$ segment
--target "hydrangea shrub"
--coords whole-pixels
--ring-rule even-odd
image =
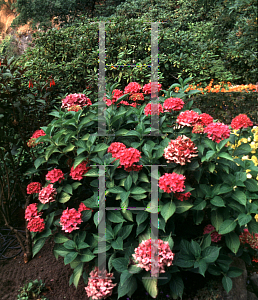
[[[254,217],[258,212],[258,185],[256,179],[258,168],[252,160],[242,160],[242,157],[257,152],[246,142],[238,147],[230,147],[242,138],[255,137],[246,118],[239,118],[237,135],[232,132],[230,126],[215,121],[210,115],[203,113],[198,109],[192,108],[193,102],[190,98],[195,91],[186,92],[188,79],[172,85],[167,91],[158,86],[160,95],[158,107],[150,103],[150,83],[142,87],[136,82],[132,82],[123,90],[116,90],[117,85],[109,86],[103,100],[106,104],[105,108],[107,136],[98,136],[98,103],[87,99],[80,94],[65,98],[61,107],[50,114],[56,117],[48,126],[41,128],[45,134],[36,139],[36,143],[44,142],[45,150],[35,161],[37,172],[43,171],[47,173],[45,186],[39,191],[37,186],[34,182],[27,191],[33,192],[34,202],[26,209],[26,218],[33,220],[30,226],[34,240],[34,255],[40,250],[49,236],[54,235],[54,256],[64,256],[64,263],[69,264],[74,271],[70,279],[70,284],[77,286],[82,275],[87,295],[93,299],[104,299],[109,296],[120,298],[125,295],[130,297],[142,284],[152,297],[156,298],[161,285],[169,285],[173,299],[182,298],[184,288],[183,271],[190,271],[204,276],[207,272],[215,276],[223,275],[222,283],[227,292],[233,287],[231,278],[241,275],[242,270],[230,266],[232,260],[229,255],[235,255],[249,262],[252,253],[240,244],[240,237],[247,228],[250,234],[258,234],[258,225]],[[106,210],[106,248],[99,248],[98,226],[103,216],[99,209],[99,184],[100,168],[105,164],[105,207],[118,207],[118,210]],[[152,174],[150,167],[154,165],[159,165],[156,179],[158,192],[158,207],[151,207]],[[150,231],[151,213],[158,213],[159,220],[158,231],[158,240],[151,240]],[[158,259],[159,277],[151,277],[151,255],[155,252]],[[159,115],[159,135],[151,135],[151,117],[154,113]],[[98,270],[98,254],[106,252],[107,270]],[[75,111],[69,109],[68,101],[82,108]],[[98,278],[97,274],[103,272],[105,278]],[[247,177],[247,168],[254,178]],[[176,87],[180,87],[177,93],[172,90]],[[133,206],[140,210],[130,210]],[[35,221],[39,221],[36,228]]]

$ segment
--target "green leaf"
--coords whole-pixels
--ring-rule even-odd
[[[246,206],[247,198],[246,200],[246,195],[241,191],[237,191],[232,194],[232,198],[237,201],[241,204],[245,206]]]
[[[229,293],[229,292],[232,288],[232,281],[229,277],[225,276],[224,276],[222,280],[222,282],[223,286],[227,293]]]
[[[54,242],[57,243],[64,243],[69,240],[68,238],[64,236],[60,233],[59,233],[55,235]]]
[[[80,260],[83,262],[88,262],[94,259],[95,257],[95,255],[88,249],[84,252],[85,253],[80,255]]]
[[[218,233],[223,235],[233,231],[235,228],[237,224],[238,223],[234,221],[236,220],[226,220],[220,225]]]
[[[132,178],[129,174],[124,183],[125,190],[126,189],[128,191],[129,191],[132,185]]]
[[[73,193],[73,189],[71,185],[70,184],[66,184],[63,188],[63,190],[67,193],[72,195]]]
[[[126,221],[121,214],[121,212],[119,211],[108,211],[107,215],[107,219],[112,222],[117,223],[126,222]]]
[[[221,152],[223,153],[219,153],[218,156],[218,157],[226,159],[232,161],[234,161],[233,157],[229,154],[225,152]]]
[[[83,271],[83,265],[85,264],[81,263],[74,269],[73,276],[74,274],[73,278],[73,282],[76,288],[77,288],[79,281]]]
[[[161,210],[161,214],[165,221],[166,223],[167,221],[175,212],[177,207],[176,207],[175,203],[171,201],[171,202],[166,203],[162,208]]]
[[[126,281],[132,276],[134,275],[127,270],[124,270],[121,274],[120,279],[120,283],[122,287]]]
[[[136,279],[132,276],[130,277],[129,277],[126,284],[121,285],[121,281],[119,282],[118,289],[118,299],[127,294],[130,295],[137,289],[137,283]]]
[[[211,223],[216,229],[216,231],[218,231],[220,226],[223,222],[223,215],[218,211],[220,210],[215,210],[211,212]]]
[[[170,282],[170,288],[172,295],[173,298],[176,299],[179,297],[182,299],[182,297],[184,289],[184,285],[183,281],[181,277],[177,275],[173,275]]]
[[[108,192],[112,193],[117,194],[125,192],[125,190],[120,186],[117,186],[113,187],[109,189],[108,188]]]
[[[149,217],[149,213],[145,211],[139,211],[136,216],[136,221],[138,226],[142,223]]]
[[[38,168],[38,167],[42,164],[46,162],[45,158],[43,157],[39,157],[35,160],[34,165],[37,170]]]
[[[252,216],[251,215],[247,215],[243,213],[238,216],[238,220],[239,226],[243,226],[247,224],[252,220]]]
[[[63,153],[69,152],[73,150],[75,147],[71,142],[70,144],[63,149]]]
[[[216,151],[216,145],[214,141],[213,143],[213,141],[209,139],[205,139],[204,142],[205,145],[209,148],[215,151]]]
[[[134,225],[127,225],[125,226],[124,226],[119,230],[118,235],[119,237],[120,235],[123,240],[127,238],[130,234],[132,230]]]
[[[157,282],[157,278],[152,277],[151,279],[150,274],[146,272],[144,275],[146,275],[142,278],[142,282],[146,290],[152,298],[156,298],[158,294]],[[150,278],[146,278],[146,277],[150,277]]]
[[[196,242],[192,240],[190,246],[191,253],[197,258],[199,257],[201,253],[201,249],[200,245]]]
[[[210,234],[207,235],[206,233],[205,236],[201,245],[201,249],[203,250],[211,245],[211,238]]]
[[[116,240],[116,241],[111,242],[111,245],[113,249],[118,250],[123,250],[123,241],[122,237],[118,237]]]
[[[64,247],[67,249],[76,249],[76,245],[74,241],[73,240],[69,240],[64,243]]]
[[[62,192],[60,196],[59,201],[61,203],[65,203],[70,200],[71,197],[72,196],[64,192]]]
[[[99,171],[99,169],[97,168],[93,168],[89,170],[88,169],[88,173],[87,171],[83,176],[90,177],[98,177],[100,176]]]
[[[192,207],[193,207],[193,204],[190,203],[186,201],[180,202],[182,201],[175,201],[176,207],[176,213],[180,213],[179,214],[184,212],[188,210]]]
[[[134,187],[131,191],[130,189],[130,193],[133,194],[141,194],[146,193],[146,190],[142,189],[144,188],[138,187]]]
[[[207,263],[211,263],[215,262],[219,255],[220,248],[213,246],[212,246],[205,248],[202,252],[202,259]]]
[[[221,197],[217,196],[216,196],[211,200],[211,204],[215,205],[213,206],[221,207],[225,207],[225,205],[224,201]]]
[[[128,210],[123,211],[122,209],[121,213],[124,218],[129,221],[133,222],[134,221],[133,218],[132,212]]]
[[[71,252],[65,256],[64,260],[64,264],[66,265],[70,263],[74,260],[75,260],[78,254],[78,252]]]
[[[245,185],[247,189],[251,192],[258,192],[258,182],[256,180],[252,179],[248,179],[245,181]]]
[[[236,254],[240,246],[240,242],[239,237],[235,232],[231,232],[227,234],[226,233],[225,240],[226,244],[229,249],[234,253]]]
[[[108,145],[104,143],[99,143],[101,144],[97,144],[94,148],[92,152],[95,153],[93,152],[98,152],[103,151],[107,149],[108,149],[109,146]]]
[[[227,276],[233,278],[241,276],[243,272],[243,270],[239,268],[235,267],[230,267],[227,273]]]
[[[143,269],[139,267],[136,266],[138,265],[130,265],[129,269],[127,270],[132,274],[136,274],[140,273]]]
[[[252,150],[250,145],[246,143],[241,144],[239,147],[238,146],[235,150],[233,154],[235,155],[233,156],[240,156],[249,154]]]
[[[39,239],[33,246],[32,252],[33,256],[33,257],[41,250],[44,245],[47,238],[41,238],[43,239]]]
[[[124,272],[122,271],[127,270],[128,260],[126,258],[120,257],[121,258],[117,258],[112,261],[112,264],[115,269],[119,272]]]

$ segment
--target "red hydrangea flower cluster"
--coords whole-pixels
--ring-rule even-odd
[[[199,115],[198,125],[199,124],[203,126],[207,126],[211,123],[213,123],[213,117],[206,113],[203,113]]]
[[[34,147],[38,144],[40,143],[36,143],[37,138],[41,137],[39,136],[44,136],[46,135],[44,131],[41,128],[40,130],[36,130],[31,137],[27,143],[28,147]]]
[[[78,212],[82,213],[80,212],[87,210],[92,210],[93,213],[94,210],[93,209],[86,207],[84,203],[82,201],[79,206],[78,211]]]
[[[39,193],[42,187],[41,183],[37,182],[34,182],[30,183],[27,187],[27,194],[30,194]]]
[[[166,111],[171,112],[172,110],[175,111],[180,111],[183,107],[185,103],[184,103],[182,99],[178,98],[169,98],[164,101],[163,106],[165,110]]]
[[[56,189],[54,187],[53,189],[53,184],[49,184],[48,186],[43,188],[39,193],[39,201],[44,204],[52,202],[56,201],[55,200],[55,196],[57,193]]]
[[[70,94],[63,99],[62,102],[62,108],[69,108],[76,105],[80,106],[82,109],[82,107],[92,105],[91,100],[88,98],[83,94],[78,94],[74,93],[76,94]]]
[[[192,140],[184,135],[182,136],[177,136],[179,137],[175,140],[171,140],[171,141],[168,146],[164,149],[164,153],[163,155],[167,161],[167,163],[169,163],[173,162],[181,165],[185,165],[187,161],[188,162],[191,162],[191,158],[198,156],[197,151],[197,147],[195,147],[195,144],[191,141]]]
[[[141,157],[141,152],[138,150],[134,148],[126,148],[126,147],[123,143],[115,142],[109,146],[107,152],[112,154],[112,157],[116,158],[115,161],[120,158],[120,165],[124,167],[125,171],[138,171],[142,169],[142,165],[133,165],[138,162],[140,162],[139,161]]]
[[[244,114],[241,114],[239,115],[232,120],[231,124],[231,128],[237,130],[241,128],[245,128],[253,126],[253,124],[249,118]]]
[[[54,167],[54,169],[48,172],[46,176],[46,180],[48,180],[52,183],[54,183],[58,181],[60,183],[64,178],[64,173],[59,169],[55,169]]]
[[[158,244],[156,239],[156,242],[155,240],[152,246],[151,245],[151,239],[147,239],[149,240],[142,241],[136,249],[135,247],[135,254],[132,255],[135,261],[138,263],[137,266],[148,271],[152,270],[151,269],[151,255],[153,251],[158,257],[158,268],[160,273],[165,273],[165,266],[171,266],[174,258],[174,255],[171,250],[169,246],[168,242],[163,242],[162,240],[158,239]],[[153,247],[154,249],[151,248]]]
[[[196,112],[192,110],[186,110],[188,111],[181,112],[178,117],[176,121],[179,125],[186,126],[190,127],[195,125],[198,122],[199,118],[199,114]]]
[[[213,225],[209,224],[210,225],[205,226],[203,233],[204,234],[210,234],[211,238],[212,243],[213,242],[217,242],[216,243],[220,241],[222,236],[219,234],[218,233]]]
[[[83,179],[83,175],[88,172],[91,168],[92,167],[87,167],[86,164],[87,166],[87,161],[84,161],[81,163],[75,168],[72,166],[70,173],[70,176],[75,180],[79,180]]]
[[[251,234],[250,233],[246,227],[243,232],[240,234],[239,238],[241,243],[245,245],[246,244],[248,244],[251,248],[255,250],[258,249],[258,236],[257,232],[253,238],[253,235]]]
[[[112,93],[112,100],[108,99],[104,96],[104,101],[106,102],[107,106],[110,106],[115,103],[118,99],[124,95],[123,91],[122,91],[118,89],[114,89]]]
[[[137,82],[131,82],[125,87],[124,92],[124,94],[131,93],[129,94],[135,93],[139,93],[141,89],[140,83],[139,85]]]
[[[146,94],[151,94],[151,83],[152,85],[151,81],[150,83],[144,85],[142,89],[145,95]],[[156,82],[154,82],[155,88],[156,90],[157,88],[158,92],[161,90],[161,84],[159,84]]]
[[[25,211],[25,219],[28,221],[30,221],[32,218],[39,217],[42,215],[42,211],[41,213],[38,212],[37,207],[37,203],[33,203],[29,205],[28,205]]]
[[[66,110],[71,111],[79,112],[77,111],[82,110],[81,106],[77,105],[73,105],[71,106]]]
[[[152,103],[148,103],[145,108],[144,111],[144,112],[146,116],[151,115],[160,115],[158,114],[163,113],[163,108],[161,104]]]
[[[74,208],[68,209],[64,210],[60,219],[60,223],[62,227],[62,230],[65,230],[65,232],[69,232],[70,233],[74,230],[79,229],[79,227],[77,227],[77,225],[82,223],[82,214]]]
[[[113,289],[117,284],[112,283],[112,281],[111,277],[113,277],[113,273],[107,273],[107,271],[99,271],[98,267],[97,268],[96,266],[94,270],[90,272],[90,276],[88,280],[88,285],[85,289],[87,296],[92,298],[93,300],[104,299],[112,295],[112,291]]]
[[[45,228],[45,226],[44,219],[40,217],[42,214],[43,213],[39,213],[37,209],[37,204],[35,203],[28,205],[25,211],[25,218],[28,222],[27,227],[30,232],[42,232]]]
[[[218,123],[220,122],[216,123],[211,123],[204,129],[204,133],[207,133],[208,138],[211,139],[217,143],[221,143],[219,142],[230,137],[230,130],[228,126],[222,123]]]
[[[28,223],[27,227],[30,232],[42,232],[45,228],[45,226],[44,219],[39,217],[35,217],[37,218],[32,218]]]
[[[188,192],[186,193],[176,193],[174,194],[177,199],[181,201],[188,200],[190,198],[191,194],[192,193]]]
[[[129,100],[136,101],[144,101],[144,97],[143,93],[136,93],[132,94],[129,98]]]
[[[164,175],[160,177],[159,182],[159,186],[164,192],[168,193],[175,192],[173,193],[180,192],[184,192],[185,188],[185,181],[186,177],[184,175],[175,173],[174,172],[172,173],[165,173]]]

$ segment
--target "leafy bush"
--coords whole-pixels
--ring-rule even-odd
[[[45,171],[47,183],[39,192],[37,184],[31,185],[31,193],[34,189],[34,202],[26,210],[26,218],[34,240],[33,255],[38,253],[49,236],[55,235],[54,255],[64,257],[64,264],[69,264],[74,271],[70,279],[70,284],[77,286],[82,274],[85,284],[96,286],[102,283],[90,277],[97,275],[96,270],[89,275],[89,271],[103,262],[98,260],[97,254],[105,253],[108,264],[108,271],[113,273],[105,276],[115,278],[106,279],[111,292],[119,297],[126,295],[131,296],[142,284],[150,295],[155,298],[161,285],[169,284],[172,297],[176,299],[182,296],[184,288],[183,275],[186,270],[205,276],[207,272],[216,276],[222,275],[222,282],[227,293],[232,287],[232,278],[240,275],[242,270],[230,266],[232,260],[229,255],[238,256],[250,263],[250,255],[240,245],[239,236],[246,225],[250,233],[258,233],[258,226],[253,216],[258,213],[258,185],[256,180],[247,177],[246,168],[256,178],[258,169],[252,162],[240,158],[254,150],[247,143],[235,149],[226,146],[229,141],[233,145],[238,138],[254,135],[250,128],[240,128],[239,137],[230,133],[230,128],[226,125],[214,123],[211,116],[204,114],[198,109],[191,109],[193,102],[187,98],[198,91],[186,91],[191,77],[177,84],[173,84],[160,98],[159,135],[151,134],[151,114],[157,113],[157,108],[149,105],[150,96],[146,85],[141,89],[146,92],[142,101],[139,93],[141,88],[136,83],[128,85],[124,90],[125,94],[114,90],[118,85],[107,86],[106,100],[108,105],[102,104],[106,117],[106,135],[100,135],[98,131],[98,102],[92,104],[82,95],[72,95],[63,100],[61,108],[50,113],[56,118],[46,126],[42,128],[45,134],[37,139],[36,143],[44,143],[45,150],[35,161],[35,174]],[[171,250],[163,248],[163,255],[167,255],[165,261],[165,273],[159,273],[160,278],[150,277],[150,260],[144,260],[139,268],[140,253],[136,262],[132,257],[140,243],[150,239],[150,220],[152,229],[158,229],[159,238],[168,244]],[[116,207],[118,210],[107,210],[105,218],[106,233],[99,232],[104,216],[100,209],[102,207]],[[100,190],[100,183],[105,186],[105,205]],[[153,205],[153,192],[158,197],[158,206]],[[158,213],[158,223],[155,224],[152,213]],[[150,255],[147,245],[141,256]],[[100,234],[105,234],[106,244],[102,242]],[[151,170],[154,165],[159,166],[157,172]],[[171,90],[176,87],[180,87],[177,94]],[[240,127],[251,124],[240,121]],[[182,110],[182,101],[173,97],[182,98],[185,102]],[[140,210],[129,210],[133,207]]]
[[[32,299],[43,300],[48,300],[46,297],[39,295],[46,290],[45,285],[42,281],[43,280],[33,280],[35,281],[31,281],[24,285],[24,287],[20,288],[20,292],[18,296],[17,295],[17,300],[28,300]]]

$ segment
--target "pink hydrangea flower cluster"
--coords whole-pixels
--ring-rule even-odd
[[[125,171],[138,171],[143,168],[142,167],[141,165],[133,165],[138,162],[140,162],[139,161],[141,157],[141,152],[138,150],[134,148],[126,148],[126,147],[123,143],[115,142],[114,141],[109,147],[107,151],[109,154],[110,152],[115,159],[115,160],[120,159],[120,166],[124,166]]]
[[[159,186],[164,192],[168,193],[175,192],[173,193],[180,192],[184,192],[185,188],[185,181],[186,177],[184,175],[175,173],[174,172],[172,173],[166,173],[162,176],[159,179]]]
[[[43,214],[41,213],[39,213],[37,207],[37,203],[33,203],[29,205],[28,205],[25,211],[25,219],[28,221],[32,219],[32,218],[39,217]]]
[[[115,103],[118,99],[124,95],[123,91],[122,91],[118,89],[114,89],[112,93],[112,100],[106,98],[106,96],[104,96],[104,101],[106,102],[107,106],[110,106]]]
[[[205,226],[203,233],[204,234],[210,234],[211,238],[212,243],[213,242],[217,242],[216,243],[220,241],[222,237],[219,233],[218,235],[218,233],[213,225],[209,224],[210,225]]]
[[[60,225],[62,226],[62,230],[63,230],[70,233],[74,230],[79,229],[79,227],[77,227],[77,225],[82,223],[82,214],[74,208],[68,209],[64,210],[60,219]]]
[[[25,211],[25,218],[28,222],[27,227],[30,232],[41,232],[45,229],[45,225],[44,220],[45,219],[41,218],[42,213],[39,213],[37,209],[37,204],[35,203],[28,205]]]
[[[159,104],[149,103],[148,103],[144,109],[144,112],[146,116],[151,115],[159,115],[159,114],[164,112],[163,109],[162,105],[158,103]]]
[[[55,201],[55,197],[57,193],[56,189],[53,186],[53,184],[50,184],[46,187],[42,188],[42,189],[39,193],[39,201],[44,204],[48,203],[53,202]]]
[[[164,101],[163,106],[165,110],[166,111],[171,112],[172,110],[175,111],[180,111],[183,107],[185,103],[184,103],[182,99],[178,98],[169,98]]]
[[[230,130],[228,126],[222,123],[218,123],[220,122],[216,123],[211,123],[204,129],[204,133],[207,133],[208,138],[211,139],[217,143],[220,143],[221,141],[230,137]]]
[[[146,94],[151,94],[151,86],[152,82],[149,83],[144,85],[142,89],[145,95]],[[161,84],[159,84],[156,82],[154,82],[155,88],[156,90],[157,88],[158,92],[161,90]]]
[[[135,93],[139,93],[141,89],[140,83],[139,85],[137,82],[131,82],[125,87],[124,92],[124,94],[131,93],[129,94]]]
[[[253,124],[249,118],[245,114],[241,114],[239,115],[232,120],[231,124],[231,128],[237,130],[241,128],[245,128],[253,126]]]
[[[48,180],[52,183],[54,183],[58,181],[60,183],[64,178],[64,173],[59,169],[55,169],[54,167],[54,169],[48,172],[46,176],[46,180]]]
[[[31,137],[27,143],[28,147],[34,147],[38,144],[40,143],[36,143],[37,138],[41,137],[39,136],[44,136],[46,135],[44,131],[41,128],[40,130],[36,130]]]
[[[63,99],[62,102],[62,108],[68,108],[68,109],[73,106],[77,105],[81,107],[88,106],[92,105],[91,100],[84,95],[86,94],[78,94],[74,93],[76,94],[70,94]]]
[[[191,194],[190,192],[184,193],[177,193],[177,192],[174,194],[177,199],[181,201],[184,201],[189,199],[191,195]]]
[[[107,273],[107,271],[99,271],[98,267],[97,268],[96,266],[94,270],[90,272],[90,276],[88,281],[88,285],[85,289],[87,296],[92,298],[93,300],[104,299],[112,295],[112,291],[113,289],[117,284],[112,283],[112,281],[111,277],[113,277],[113,273]]]
[[[152,270],[151,269],[151,253],[154,252],[158,257],[158,264],[159,272],[161,273],[165,273],[165,266],[171,266],[174,258],[174,255],[171,250],[168,243],[158,239],[158,244],[156,239],[153,244],[154,244],[151,248],[151,239],[147,239],[149,240],[142,241],[136,249],[135,247],[135,254],[132,255],[134,259],[137,263],[137,266],[148,271]],[[152,247],[154,248],[153,250],[152,252]]]
[[[88,172],[91,168],[92,167],[87,167],[86,164],[87,166],[87,161],[84,161],[81,163],[75,168],[72,166],[70,173],[70,176],[75,180],[79,180],[83,179],[83,175]]]
[[[192,162],[191,161],[192,158],[198,156],[197,151],[197,147],[195,147],[195,144],[191,141],[192,140],[184,135],[182,136],[177,136],[179,137],[175,140],[171,140],[171,141],[168,146],[164,149],[164,153],[163,155],[167,161],[167,163],[171,163],[173,162],[181,165],[185,165],[187,161],[188,162]]]
[[[248,244],[251,248],[255,250],[258,249],[258,235],[256,232],[254,236],[251,234],[250,233],[246,227],[242,233],[241,233],[239,237],[241,244],[246,245],[244,244]]]
[[[31,182],[27,187],[27,194],[30,194],[39,193],[42,187],[41,183],[37,182]]]
[[[190,127],[195,125],[198,122],[199,118],[199,114],[196,112],[192,110],[186,110],[188,111],[181,112],[178,117],[176,121],[179,125],[186,126]]]
[[[198,125],[199,124],[203,126],[207,126],[211,123],[213,123],[213,117],[206,113],[203,113],[199,115]]]

